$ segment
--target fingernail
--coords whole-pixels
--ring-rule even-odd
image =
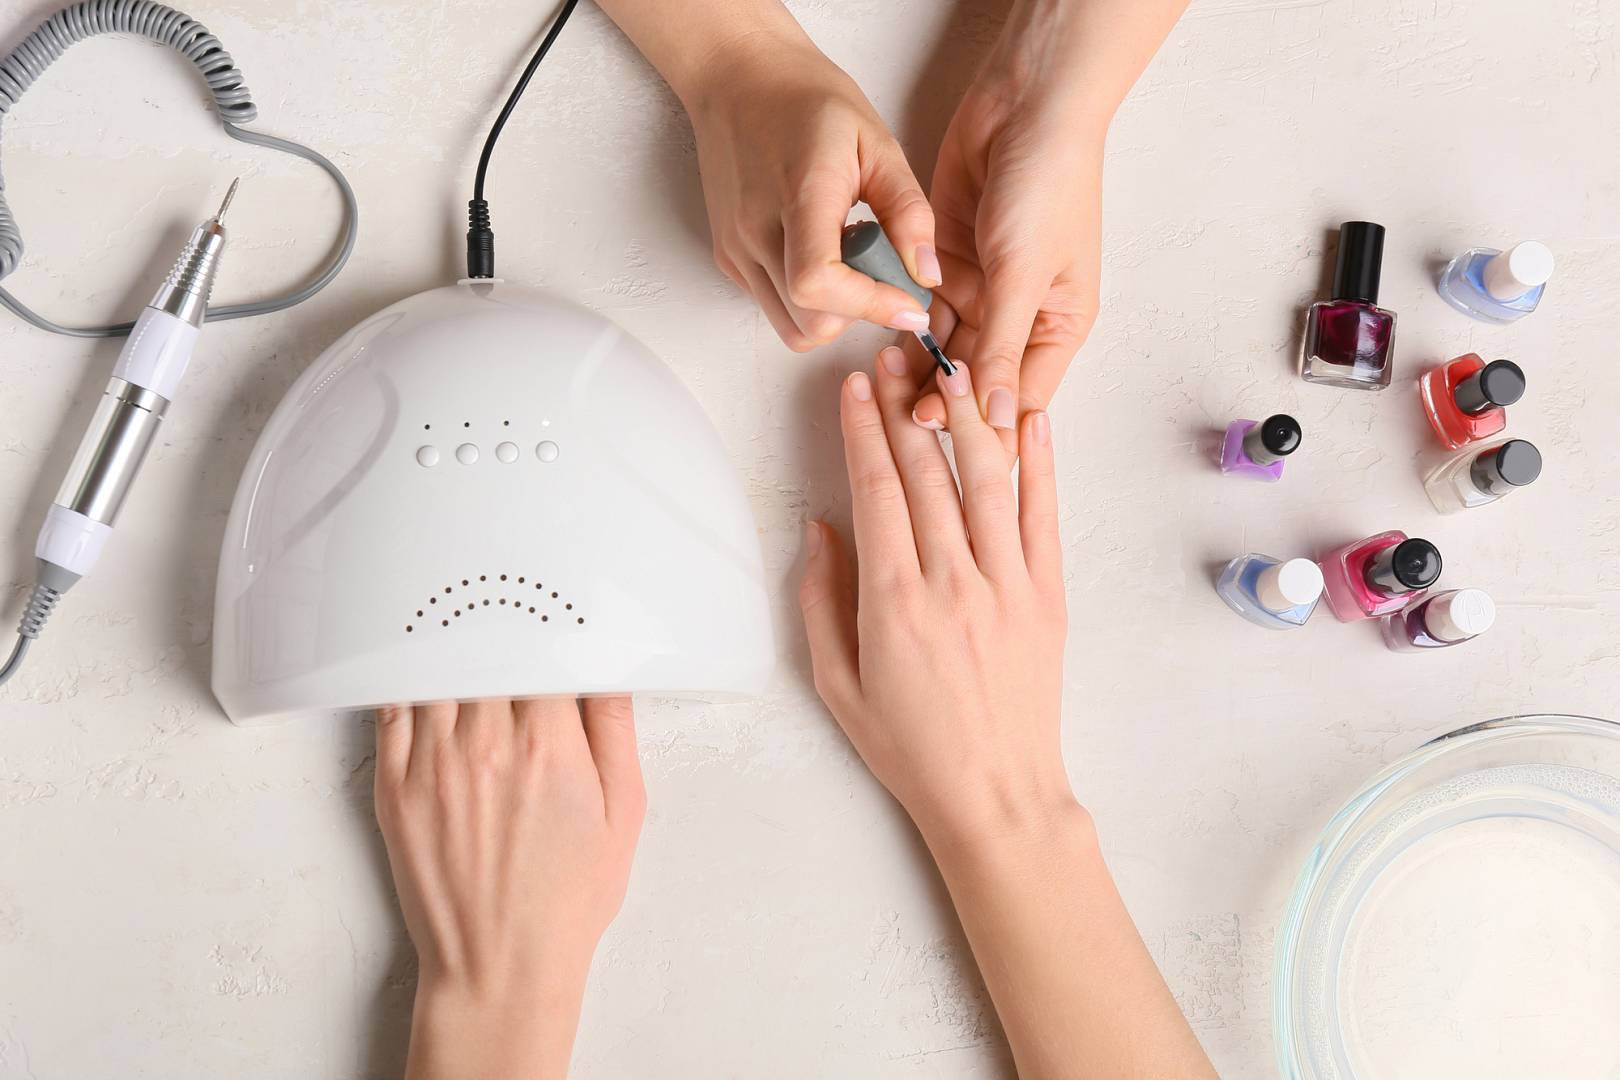
[[[918,246],[915,252],[915,260],[919,275],[918,283],[930,288],[938,287],[942,282],[942,270],[934,246],[923,244]]]
[[[1048,414],[1044,411],[1034,413],[1031,422],[1031,432],[1037,445],[1044,446],[1050,444],[1050,423]]]
[[[940,374],[940,380],[946,389],[952,396],[959,397],[966,396],[971,390],[971,384],[966,365],[960,362],[956,362],[956,371],[948,376]]]
[[[911,415],[914,423],[923,428],[932,431],[940,431],[944,429],[943,423],[937,419],[931,418],[925,419],[919,416],[914,408]]]
[[[908,310],[897,313],[888,324],[890,328],[903,331],[916,332],[926,331],[929,327],[929,318],[925,312]]]
[[[1010,391],[998,387],[989,394],[987,405],[987,421],[991,427],[1006,430],[1014,428],[1016,424],[1016,404]]]
[[[865,372],[857,371],[850,375],[848,381],[851,392],[855,399],[862,402],[870,401],[872,397],[872,391],[869,378]]]
[[[903,351],[897,347],[891,346],[883,349],[880,353],[879,359],[884,369],[892,376],[901,377],[907,374],[908,366]]]
[[[813,559],[820,553],[823,543],[823,536],[818,523],[814,521],[806,522],[806,530],[804,544],[806,557]]]

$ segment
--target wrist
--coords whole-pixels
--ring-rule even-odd
[[[507,978],[478,980],[424,971],[419,980],[413,1007],[407,1080],[444,1080],[501,1075],[560,1080],[565,1076],[577,1028],[589,963],[588,957],[581,963],[549,964],[545,974],[517,973]]]
[[[1008,878],[1026,879],[1029,875],[1042,873],[1041,868],[1101,856],[1095,825],[1090,813],[1072,796],[1041,803],[1030,800],[1015,812],[956,821],[950,828],[935,826],[923,832],[924,839],[947,884]]]
[[[695,118],[724,98],[746,95],[759,78],[776,79],[792,69],[803,55],[825,62],[824,58],[795,20],[778,5],[773,5],[782,17],[763,17],[741,28],[730,26],[720,28],[700,47],[686,51],[682,60],[662,72],[689,115]]]
[[[943,799],[907,808],[924,839],[939,861],[957,854],[969,855],[980,850],[1010,844],[1025,846],[1076,829],[1090,830],[1090,815],[1078,801],[1060,770],[1058,775],[1044,780],[1031,776],[1010,778],[1004,783],[987,782],[974,791],[958,787]]]
[[[994,95],[1022,106],[1059,114],[1075,134],[1102,138],[1129,87],[1110,77],[1108,58],[1095,56],[1097,29],[1090,25],[1085,5],[1074,0],[1016,0],[1000,35],[979,76],[980,85]]]

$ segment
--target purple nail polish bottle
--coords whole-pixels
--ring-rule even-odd
[[[1220,467],[1223,473],[1238,475],[1273,483],[1282,476],[1285,459],[1299,447],[1303,433],[1297,420],[1287,414],[1277,414],[1258,422],[1242,419],[1234,421],[1227,429],[1223,440]]]

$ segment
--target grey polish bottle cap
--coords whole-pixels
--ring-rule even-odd
[[[1494,448],[1485,450],[1476,457],[1470,469],[1472,483],[1483,492],[1495,495],[1504,495],[1519,487],[1528,486],[1538,478],[1542,469],[1542,458],[1538,449],[1530,442],[1520,439],[1510,439]]]

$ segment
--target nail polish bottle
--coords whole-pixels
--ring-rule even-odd
[[[1223,473],[1239,475],[1273,483],[1282,476],[1285,459],[1299,447],[1302,437],[1300,425],[1294,418],[1285,414],[1277,414],[1258,422],[1240,419],[1232,422],[1227,429],[1223,440],[1220,467]]]
[[[1433,504],[1444,514],[1491,503],[1516,490],[1534,482],[1542,471],[1541,453],[1532,443],[1521,439],[1506,439],[1478,449],[1471,448],[1439,466],[1425,479],[1425,488]]]
[[[1386,644],[1393,651],[1410,652],[1449,647],[1463,643],[1487,631],[1494,624],[1496,609],[1490,596],[1480,589],[1468,588],[1439,593],[1384,618],[1380,627]]]
[[[1388,615],[1403,608],[1438,579],[1442,568],[1442,559],[1436,547],[1427,540],[1411,538],[1401,531],[1390,531],[1349,544],[1326,555],[1321,561],[1329,607],[1341,621],[1349,622]]]
[[[1389,385],[1392,375],[1392,352],[1396,318],[1392,312],[1377,307],[1385,229],[1379,224],[1352,220],[1341,225],[1331,300],[1314,304],[1309,310],[1301,353],[1301,376],[1307,381],[1348,388],[1379,390]]]
[[[1513,322],[1534,311],[1541,300],[1556,265],[1551,251],[1541,242],[1527,241],[1505,251],[1489,248],[1474,248],[1459,254],[1443,271],[1438,283],[1439,294],[1457,310],[1482,321],[1497,323]]]
[[[1260,554],[1247,554],[1233,559],[1223,570],[1216,587],[1218,594],[1237,614],[1257,625],[1277,630],[1292,629],[1305,624],[1315,609],[1323,589],[1323,576],[1319,567],[1309,559],[1299,558],[1284,561]]]
[[[1468,444],[1494,436],[1504,429],[1507,419],[1505,407],[1518,401],[1524,393],[1525,379],[1521,367],[1505,359],[1486,363],[1477,353],[1469,353],[1446,364],[1430,369],[1420,378],[1419,387],[1425,413],[1441,442],[1449,449],[1459,449]]]

